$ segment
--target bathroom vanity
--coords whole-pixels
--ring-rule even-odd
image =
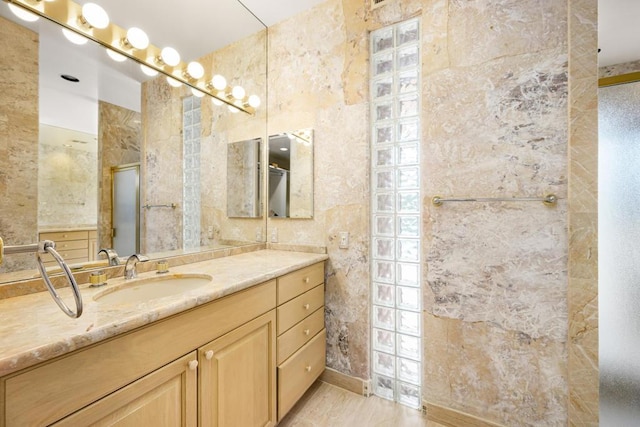
[[[324,289],[324,263],[327,255],[265,250],[171,268],[173,274],[208,274],[213,278],[210,284],[174,297],[166,297],[140,303],[107,304],[93,298],[104,291],[82,286],[85,312],[79,320],[64,319],[50,300],[52,322],[48,323],[38,309],[45,310],[46,295],[29,295],[0,301],[0,307],[8,320],[0,329],[3,347],[0,351],[0,400],[2,415],[0,426],[49,425],[63,426],[127,424],[136,425],[269,426],[280,420],[325,369]],[[20,314],[40,322],[36,324],[11,317]],[[112,279],[107,286],[122,286],[123,279]],[[154,271],[140,274],[141,279],[153,275]]]

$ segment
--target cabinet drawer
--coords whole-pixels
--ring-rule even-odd
[[[324,305],[324,285],[322,284],[282,305],[277,308],[277,334],[280,335],[286,331],[319,308]]]
[[[277,285],[277,304],[280,305],[324,282],[324,263],[318,263],[293,272],[278,278]]]
[[[89,230],[89,234],[88,238],[91,239],[97,239],[97,231],[95,230]]]
[[[278,368],[278,420],[281,420],[291,408],[310,386],[321,374],[325,368],[325,361],[326,331],[324,329],[309,342]]]
[[[277,340],[277,364],[279,365],[283,362],[297,350],[324,328],[324,306],[323,306],[280,336]]]
[[[69,240],[88,240],[88,231],[67,231],[63,232],[52,232],[40,233],[40,240],[52,240],[56,242],[60,241]]]
[[[58,252],[61,257],[66,261],[74,259],[84,258],[86,262],[88,258],[88,251],[87,247],[82,249],[60,250]],[[43,254],[42,257],[43,261],[48,262],[55,262],[55,259],[51,255],[47,254]]]

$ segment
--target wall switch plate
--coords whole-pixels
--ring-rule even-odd
[[[343,249],[347,249],[349,246],[349,232],[340,232],[339,235],[339,248]]]
[[[276,228],[272,228],[271,231],[271,239],[270,239],[272,243],[277,243],[278,241],[278,229]]]

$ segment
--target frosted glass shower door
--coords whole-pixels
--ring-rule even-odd
[[[599,232],[599,314],[600,426],[640,426],[640,82],[599,88]]]
[[[139,252],[139,164],[119,167],[112,168],[112,180],[113,210],[112,214],[113,228],[113,249],[121,256],[126,256]]]

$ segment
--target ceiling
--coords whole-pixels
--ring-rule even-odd
[[[640,17],[640,0],[598,0],[598,45],[601,50],[598,55],[599,67],[640,60],[640,25],[638,21]]]

